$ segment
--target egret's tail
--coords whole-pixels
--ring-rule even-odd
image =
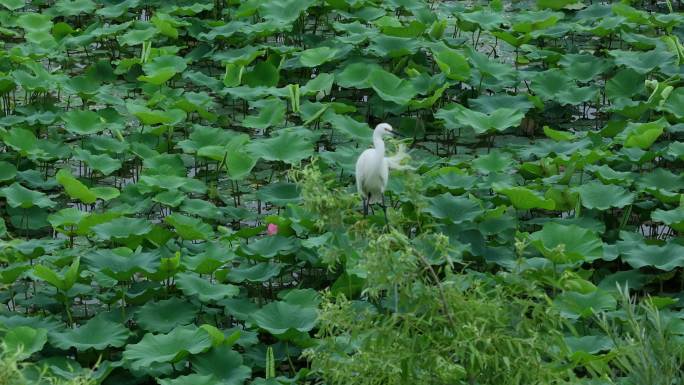
[[[394,155],[385,158],[388,165],[389,169],[402,170],[410,170],[414,168],[407,164],[401,164],[410,159],[410,155],[406,151],[406,146],[403,144],[399,144],[397,151]]]

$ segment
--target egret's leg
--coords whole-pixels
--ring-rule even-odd
[[[382,195],[381,204],[383,211],[386,225],[388,226],[387,209],[386,205],[385,204],[385,197],[383,192]]]
[[[370,202],[371,198],[371,194],[369,192],[366,202],[367,202],[367,206],[371,208],[370,209],[373,215],[375,215],[373,206],[372,205]]]
[[[369,204],[368,199],[364,198],[362,198],[363,204],[363,214],[365,218],[368,214],[368,208]]]

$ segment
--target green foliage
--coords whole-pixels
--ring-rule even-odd
[[[418,0],[108,1],[76,0],[36,1],[0,0],[0,290],[1,383],[201,384],[354,383],[615,384],[677,383],[682,329],[684,143],[683,23],[681,2],[605,2],[549,0],[455,2]],[[372,142],[372,126],[387,121],[406,139],[386,138],[387,156],[402,167],[392,172],[386,189],[388,224],[377,204],[364,218],[354,184],[355,160]],[[627,304],[614,284],[627,285],[648,309]]]

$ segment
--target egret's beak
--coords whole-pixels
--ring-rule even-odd
[[[406,136],[396,131],[389,131],[387,132],[396,137],[405,138]]]

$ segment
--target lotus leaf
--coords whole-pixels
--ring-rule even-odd
[[[249,151],[263,159],[271,161],[281,161],[293,165],[297,165],[300,161],[309,157],[313,154],[312,144],[314,140],[314,135],[307,131],[303,130],[289,131],[282,133],[275,137],[271,138],[252,141],[248,146]]]
[[[475,201],[462,196],[454,196],[449,193],[445,193],[432,198],[431,199],[426,211],[436,218],[441,219],[445,219],[449,222],[454,223],[459,223],[472,221],[480,215],[481,215],[483,211],[478,203]]]
[[[48,196],[41,192],[28,189],[15,181],[13,184],[7,187],[0,189],[0,195],[6,198],[8,204],[12,207],[30,208],[36,206],[43,208],[48,207],[53,207],[56,203],[49,198]]]
[[[304,307],[283,301],[276,301],[268,304],[252,314],[252,318],[257,326],[268,331],[274,335],[281,335],[293,330],[304,332],[308,332],[315,326],[317,317],[316,307]]]
[[[120,323],[113,322],[108,320],[102,316],[96,316],[78,328],[50,334],[50,343],[60,349],[67,350],[73,347],[79,351],[83,351],[89,349],[102,350],[109,346],[120,347],[124,345],[128,339],[129,333],[128,329]]]
[[[239,292],[239,288],[236,286],[228,284],[220,284],[212,283],[196,275],[188,273],[182,273],[177,276],[176,281],[178,286],[186,296],[197,296],[203,302],[218,301],[227,298],[236,296]]]
[[[539,208],[549,210],[555,210],[555,204],[553,200],[543,198],[537,194],[532,190],[522,187],[510,187],[508,188],[498,189],[497,191],[507,196],[511,201],[514,207],[524,210],[529,210],[535,208]]]
[[[580,194],[582,205],[590,209],[606,210],[612,207],[616,207],[621,208],[633,203],[636,195],[619,186],[615,185],[606,185],[595,182],[582,185],[574,190]]]
[[[188,301],[175,297],[165,300],[161,300],[157,302],[148,302],[137,311],[135,317],[136,321],[146,330],[152,332],[167,333],[179,326],[191,324],[194,319],[197,310],[195,306]]]
[[[216,384],[227,385],[241,385],[251,374],[251,369],[243,364],[242,356],[227,345],[221,345],[213,348],[209,351],[205,353],[192,358],[193,369],[197,374],[204,375],[209,375],[213,377]]]
[[[37,329],[27,326],[17,326],[8,330],[3,337],[3,343],[7,352],[15,353],[19,359],[25,359],[29,357],[33,354],[41,350],[47,341],[47,330],[42,328]]]
[[[446,109],[439,110],[435,116],[445,121],[450,129],[464,126],[473,128],[477,134],[484,134],[493,131],[502,131],[511,127],[517,127],[521,121],[525,114],[520,111],[507,108],[498,109],[489,114],[471,110],[459,105],[454,105]]]
[[[558,296],[554,301],[554,305],[561,313],[564,317],[573,319],[589,317],[597,312],[609,310],[613,310],[616,306],[617,302],[611,294],[601,289],[585,294],[574,292],[566,292]]]
[[[211,341],[207,332],[200,328],[189,326],[180,326],[165,334],[145,334],[139,343],[127,345],[123,355],[123,360],[135,370],[158,363],[170,362],[171,363],[177,362],[184,358],[190,354],[197,354],[205,351],[211,347]]]
[[[603,251],[603,244],[600,239],[593,231],[574,225],[565,225],[558,223],[546,223],[541,230],[529,235],[533,245],[546,257],[556,263],[569,263],[581,261],[590,261],[602,257]]]
[[[200,219],[191,217],[176,213],[167,216],[164,220],[165,222],[173,226],[177,233],[182,237],[189,240],[206,240],[213,236],[213,232],[212,228]]]

